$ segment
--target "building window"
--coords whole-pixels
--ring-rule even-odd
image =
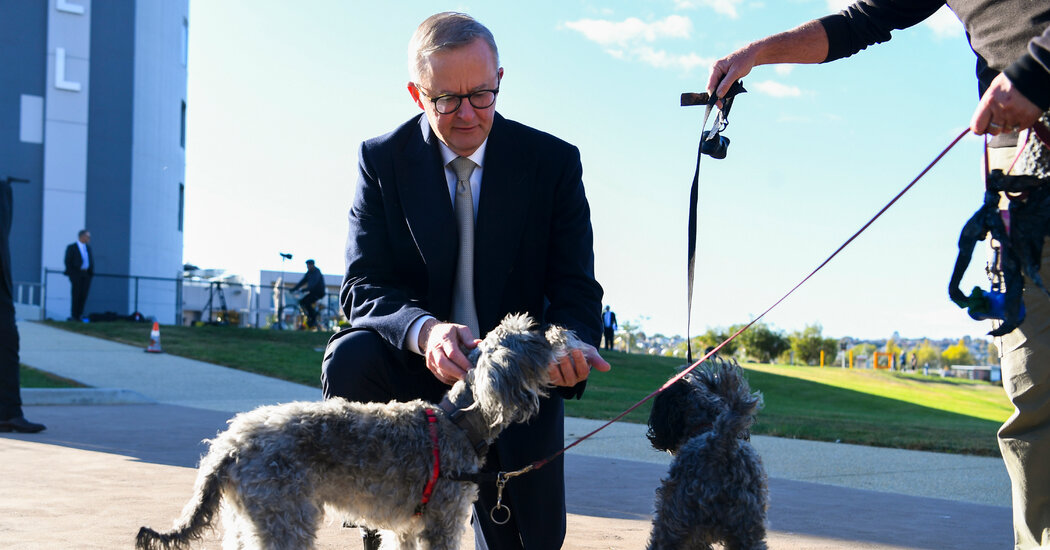
[[[180,127],[180,146],[185,150],[186,123],[186,102],[182,100],[181,104]]]
[[[184,210],[184,203],[185,187],[183,183],[179,183],[178,210],[178,218],[177,223],[178,231],[181,232],[183,231]]]

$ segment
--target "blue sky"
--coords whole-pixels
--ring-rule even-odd
[[[341,274],[347,210],[352,199],[359,142],[387,132],[419,112],[407,93],[407,42],[418,23],[437,10],[470,12],[495,33],[505,73],[496,109],[505,116],[554,134],[580,147],[595,236],[596,274],[620,320],[639,324],[647,333],[684,334],[686,321],[686,220],[702,107],[678,107],[680,92],[703,90],[711,62],[747,42],[837,10],[843,3],[835,0],[702,0],[478,2],[472,3],[247,0],[191,1],[184,261],[257,279],[259,269],[282,269],[278,251],[295,254],[287,269],[301,272],[305,258],[314,258],[324,273]],[[748,321],[765,310],[820,263],[910,181],[967,124],[977,100],[973,57],[957,20],[948,12],[849,59],[825,65],[756,68],[743,82],[750,92],[737,99],[726,134],[732,141],[727,160],[704,159],[701,176],[699,249],[692,332]],[[989,330],[950,303],[946,291],[961,226],[981,203],[980,140],[972,135],[957,146],[923,181],[827,267],[763,320],[788,332],[819,322],[826,336],[870,338],[979,336]],[[983,266],[974,263],[964,289],[983,282]]]

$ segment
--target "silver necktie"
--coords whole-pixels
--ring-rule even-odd
[[[453,294],[451,321],[468,326],[475,338],[480,338],[474,295],[473,265],[474,243],[474,208],[470,181],[470,177],[477,164],[465,157],[458,157],[449,163],[457,177],[454,206],[459,236],[459,249],[456,275]]]

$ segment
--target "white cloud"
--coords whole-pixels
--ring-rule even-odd
[[[802,93],[798,87],[786,85],[775,81],[767,80],[755,83],[749,83],[748,88],[753,88],[756,92],[775,97],[799,97]]]
[[[790,74],[794,70],[795,66],[790,64],[778,64],[774,66],[774,70],[776,74],[782,76],[786,76]]]
[[[634,57],[645,63],[658,68],[678,68],[688,71],[699,66],[707,66],[712,65],[714,60],[703,58],[694,53],[684,54],[671,54],[663,50],[656,50],[650,47],[644,46],[640,46],[632,52]]]
[[[712,9],[716,12],[727,16],[734,19],[738,17],[737,6],[741,4],[743,0],[675,0],[675,5],[676,9],[692,9],[699,6],[704,6]]]
[[[931,29],[938,38],[947,38],[961,36],[964,34],[965,30],[958,18],[947,6],[943,6],[923,23]]]
[[[680,38],[688,38],[692,29],[692,23],[689,18],[677,15],[671,15],[664,19],[648,23],[634,17],[629,18],[619,22],[606,20],[588,19],[566,22],[565,26],[582,34],[588,39],[602,45],[625,44],[639,40],[652,42],[659,38],[669,37]]]
[[[633,17],[620,21],[593,19],[583,19],[564,23],[565,27],[578,32],[591,41],[605,47],[605,52],[616,59],[640,61],[657,68],[691,70],[699,66],[710,66],[714,59],[703,58],[694,53],[676,54],[653,46],[657,41],[668,38],[689,38],[692,31],[692,22],[688,17],[672,15],[663,19],[647,23],[637,18]]]
[[[826,0],[827,8],[829,12],[837,12],[854,3],[853,0]]]

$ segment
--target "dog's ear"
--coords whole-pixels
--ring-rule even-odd
[[[545,389],[550,383],[548,367],[553,357],[551,347],[542,333],[534,329],[535,325],[529,317],[521,315],[510,315],[478,345],[483,350],[479,355],[476,367],[470,371],[476,400],[492,427],[528,420],[539,411],[539,398],[547,393]]]
[[[690,406],[689,401],[689,395],[692,391],[687,380],[683,379],[676,382],[659,394],[653,401],[648,421],[647,437],[655,449],[675,453],[687,429],[687,412]]]

